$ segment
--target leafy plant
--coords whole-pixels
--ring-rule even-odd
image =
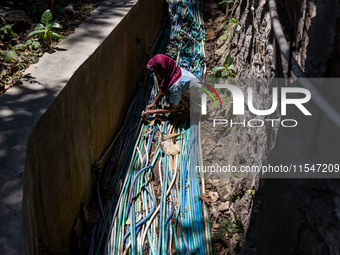
[[[233,62],[234,64],[234,57],[233,59],[230,55],[230,53],[226,58],[224,65],[225,66],[215,66],[211,71],[211,73],[215,75],[216,77],[223,78],[229,77],[233,78],[236,76],[236,72]]]
[[[91,9],[91,7],[86,4],[85,4],[81,7],[81,11],[85,12],[89,12]]]
[[[50,10],[47,10],[42,14],[41,19],[41,23],[37,24],[37,25],[34,30],[35,31],[30,32],[27,36],[28,37],[35,35],[39,36],[42,40],[48,43],[48,45],[52,45],[52,41],[59,41],[57,40],[65,38],[63,35],[56,31],[54,30],[56,29],[60,29],[64,28],[56,21],[53,21],[53,19],[52,14]]]
[[[255,194],[255,190],[251,189],[249,191],[248,189],[245,193],[245,195],[249,195],[254,196]]]
[[[40,43],[37,38],[32,38],[34,39],[30,39],[25,42],[25,44],[18,44],[14,46],[13,45],[13,50],[20,51],[22,51],[26,49],[27,48],[29,48],[31,50],[38,50],[40,47],[41,46]]]
[[[229,19],[226,23],[222,25],[224,32],[222,39],[225,40],[229,40],[233,34],[234,31],[239,32],[241,29],[241,23],[239,22],[235,19]]]
[[[12,29],[12,26],[15,24],[10,24],[12,25],[6,25],[4,26],[0,25],[0,36],[1,40],[3,40],[6,38],[4,37],[11,38],[15,37],[15,35]]]
[[[2,51],[0,54],[0,55],[4,60],[8,62],[12,60],[16,61],[17,59],[17,58],[16,54],[12,51]]]
[[[217,229],[217,230],[214,235],[217,238],[224,238],[228,234],[230,235],[238,233],[238,234],[243,235],[244,231],[244,229],[241,221],[237,219],[234,220],[236,221],[232,221],[231,219],[227,220],[224,220]]]
[[[234,28],[238,33],[241,29],[241,23],[239,22],[235,19],[230,19],[229,22],[230,24],[230,28]]]

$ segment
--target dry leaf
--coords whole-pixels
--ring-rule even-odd
[[[220,213],[219,212],[215,206],[216,205],[212,204],[211,209],[211,213],[214,218],[215,218],[215,223],[217,218],[218,219]]]
[[[180,151],[179,146],[176,144],[174,144],[173,140],[165,140],[167,141],[162,141],[160,142],[160,146],[164,154],[169,155],[177,155]]]
[[[206,194],[203,194],[199,196],[199,200],[200,199],[206,203],[208,204],[212,202],[212,200],[208,198]]]
[[[160,146],[163,152],[167,155],[177,155],[180,151],[179,146],[176,144],[175,143],[176,138],[182,134],[169,134],[161,133],[160,144]]]

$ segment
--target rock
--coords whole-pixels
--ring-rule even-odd
[[[218,179],[214,179],[213,181],[212,179],[212,186],[216,187],[219,183],[220,181]]]
[[[216,202],[219,198],[219,196],[217,192],[214,192],[210,191],[209,194],[209,196],[213,202]]]
[[[245,195],[239,200],[234,203],[234,205],[235,211],[239,220],[241,220],[243,226],[247,227],[249,223],[252,205],[253,203],[251,196],[247,195]]]
[[[221,203],[218,207],[218,211],[221,212],[229,210],[230,204],[229,200],[228,202],[224,203]]]

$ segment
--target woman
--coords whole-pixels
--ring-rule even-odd
[[[196,89],[200,87],[200,81],[191,73],[182,68],[178,67],[175,63],[174,60],[167,56],[162,54],[158,54],[151,58],[146,67],[149,70],[155,73],[157,79],[161,80],[159,90],[152,103],[146,107],[145,111],[141,115],[143,118],[156,113],[163,114],[170,113],[174,113],[179,110],[179,104],[186,99],[190,99],[190,104],[195,112],[200,110],[200,95],[198,89]],[[163,96],[166,96],[168,100],[170,106],[163,109],[154,109],[158,101],[162,99]],[[183,94],[185,98],[181,98]]]

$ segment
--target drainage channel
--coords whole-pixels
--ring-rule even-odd
[[[109,162],[106,167],[101,166],[101,159],[92,167],[96,177],[96,192],[101,215],[101,221],[93,225],[91,238],[88,242],[88,254],[212,254],[208,216],[208,210],[198,197],[204,192],[204,179],[195,170],[201,163],[199,136],[199,116],[191,115],[190,121],[177,121],[169,119],[155,119],[148,121],[141,121],[140,114],[148,102],[148,97],[151,101],[157,93],[155,77],[148,73],[146,79],[135,96],[127,114],[122,127],[108,148],[103,154],[102,159],[113,148]],[[159,53],[163,53],[175,59],[178,65],[194,73],[200,79],[204,72],[203,58],[204,54],[204,34],[202,12],[202,0],[187,1],[169,0],[169,23],[164,29],[164,34],[169,36],[170,40],[162,39]],[[164,144],[174,140],[179,152],[175,153],[169,153],[164,150]],[[159,35],[159,40],[168,36]]]

